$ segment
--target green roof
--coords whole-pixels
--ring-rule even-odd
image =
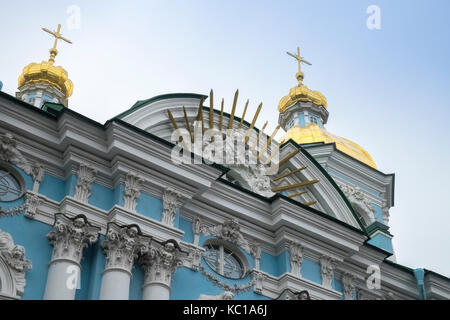
[[[205,100],[208,96],[200,94],[192,93],[169,93],[171,94],[166,94],[160,95],[144,100],[140,100],[135,103],[131,108],[121,113],[115,117],[113,118],[123,119],[123,118],[148,104],[162,100],[180,98],[193,98],[200,99],[204,98]]]

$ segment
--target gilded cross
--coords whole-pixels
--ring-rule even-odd
[[[298,62],[298,72],[301,73],[301,63],[305,63],[309,65],[311,65],[311,63],[303,59],[304,58],[300,56],[300,50],[298,46],[297,49],[297,54],[295,55],[289,52],[286,53],[291,56],[297,60]]]
[[[56,32],[50,30],[46,28],[42,28],[42,30],[54,36],[55,37],[54,44],[52,49],[50,49],[50,57],[49,61],[54,63],[54,59],[56,55],[58,52],[56,48],[58,40],[60,39],[67,42],[68,43],[72,44],[73,43],[69,40],[63,37],[62,36],[60,32],[61,26],[61,24],[58,24],[58,27]]]

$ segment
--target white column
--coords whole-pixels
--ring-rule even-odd
[[[161,244],[156,242],[152,242],[152,246],[148,252],[141,257],[140,263],[145,272],[145,276],[142,296],[142,300],[168,300],[170,295],[172,274],[175,272],[176,268],[183,265],[182,257],[182,253],[177,242],[173,240],[169,240]]]
[[[46,235],[53,247],[52,257],[49,266],[46,286],[44,296],[44,300],[73,300],[78,286],[81,274],[80,262],[82,258],[83,250],[89,245],[97,241],[100,228],[90,225],[87,221],[86,217],[82,215],[70,218],[62,214],[55,214],[55,223],[51,232]]]
[[[131,277],[131,272],[134,262],[138,255],[147,252],[150,241],[151,239],[141,234],[139,229],[136,225],[120,226],[114,223],[109,223],[105,241],[103,241],[101,245],[106,255],[106,262],[105,269],[102,275],[102,280],[100,294],[100,300],[129,300],[129,289]]]

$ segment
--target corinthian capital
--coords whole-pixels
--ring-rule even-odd
[[[124,208],[130,210],[134,212],[137,204],[137,200],[140,194],[141,189],[144,181],[139,177],[130,173],[127,173],[125,181],[124,202]]]
[[[83,249],[97,241],[100,228],[89,224],[85,216],[83,215],[79,215],[72,218],[66,216],[62,214],[55,214],[55,221],[52,231],[46,235],[53,247],[52,261],[60,259],[67,259],[79,264],[82,258]]]
[[[92,184],[96,177],[97,171],[93,168],[84,164],[80,164],[77,174],[78,177],[76,187],[75,199],[79,200],[83,202],[87,203],[90,195],[91,191]]]
[[[177,208],[181,205],[180,201],[181,197],[181,194],[174,190],[170,188],[168,188],[164,191],[163,198],[163,206],[162,223],[164,224],[172,227],[174,222],[174,216]]]
[[[183,266],[183,260],[187,257],[186,253],[182,251],[178,244],[175,240],[169,240],[163,243],[153,242],[149,251],[141,257],[139,261],[145,272],[145,278],[144,285],[157,282],[164,284],[170,287],[171,277],[177,268]]]
[[[149,245],[151,238],[143,235],[137,225],[120,226],[114,223],[109,223],[104,241],[102,242],[101,246],[106,255],[106,263],[105,270],[110,269],[121,269],[130,273],[132,269],[134,261],[138,256],[139,254],[143,254],[148,251]]]

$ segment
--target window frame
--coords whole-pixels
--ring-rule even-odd
[[[20,195],[16,198],[12,200],[0,200],[0,203],[8,203],[16,201],[22,198],[24,195],[26,191],[25,185],[25,181],[20,173],[12,166],[6,162],[4,161],[0,161],[0,170],[6,171],[7,172],[16,180],[20,187]]]
[[[207,261],[205,256],[202,257],[205,263],[216,273],[225,278],[233,280],[239,280],[245,278],[248,274],[250,268],[249,267],[248,262],[244,254],[234,246],[227,242],[216,238],[212,238],[205,241],[202,246],[206,251],[208,246],[218,247],[219,255],[219,265],[218,270],[212,266]],[[235,260],[240,264],[241,270],[241,274],[239,278],[231,277],[224,274],[224,258],[225,250],[229,251],[232,255]]]

